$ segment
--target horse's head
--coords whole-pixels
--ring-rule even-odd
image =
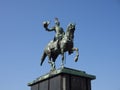
[[[71,23],[67,26],[67,30],[75,30],[75,24]]]
[[[73,40],[74,37],[75,25],[76,24],[70,23],[67,28],[66,35],[69,40]]]

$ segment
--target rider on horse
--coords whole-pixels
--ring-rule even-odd
[[[73,51],[76,51],[76,56],[74,60],[76,61],[74,62],[77,62],[79,55],[78,47],[77,49],[76,47],[75,49],[73,40],[74,38],[75,24],[72,24],[72,23],[68,25],[66,32],[64,33],[63,29],[58,25],[60,25],[60,21],[59,23],[58,19],[55,19],[55,24],[56,24],[52,29],[48,29],[49,22],[45,22],[43,23],[44,27],[47,31],[55,31],[56,33],[55,38],[54,36],[54,40],[50,41],[47,45],[44,50],[44,52],[42,56],[40,65],[42,65],[46,57],[48,56],[48,62],[51,66],[52,69],[50,70],[55,70],[55,62],[58,56],[61,55],[62,57],[62,62],[61,66],[64,67],[64,62],[65,58],[64,53],[67,52],[69,53],[69,55],[73,53]]]
[[[60,27],[60,23],[58,19],[59,18],[55,18],[55,26],[51,27],[53,28],[48,28],[49,23],[50,24],[49,20],[48,22],[44,22],[43,25],[46,31],[55,31],[55,33],[56,33],[54,37],[53,42],[57,41],[57,46],[58,46],[59,41],[62,40],[63,37],[65,33],[62,27]],[[58,47],[55,48],[57,49]]]

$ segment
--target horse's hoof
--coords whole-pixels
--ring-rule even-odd
[[[75,57],[74,61],[77,62],[78,61],[78,57]]]
[[[50,71],[52,72],[56,70],[56,68],[52,68]]]
[[[64,64],[61,64],[61,68],[63,69],[64,68]]]

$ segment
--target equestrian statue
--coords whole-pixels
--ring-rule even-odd
[[[55,35],[53,39],[53,40],[50,41],[45,48],[41,59],[40,65],[42,65],[46,57],[48,56],[48,62],[51,66],[51,70],[55,70],[56,69],[55,62],[58,56],[61,55],[62,57],[62,62],[61,66],[64,67],[65,53],[66,52],[68,52],[69,55],[73,53],[73,51],[76,51],[76,55],[74,60],[75,60],[76,63],[78,60],[79,55],[79,51],[77,47],[76,49],[74,46],[74,38],[75,24],[71,23],[67,26],[67,29],[65,33],[62,27],[60,27],[60,23],[58,19],[59,18],[55,18],[55,26],[51,27],[53,28],[48,28],[48,27],[50,23],[49,21],[45,21],[43,22],[43,26],[45,29],[45,30],[50,32],[51,31],[55,31],[56,34]]]

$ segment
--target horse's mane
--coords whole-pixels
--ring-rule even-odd
[[[70,37],[68,38],[74,38],[74,36],[75,24],[71,23],[67,26],[67,28],[65,34],[65,36]],[[71,33],[73,33],[72,37],[71,37]],[[70,31],[73,30],[72,32]]]

